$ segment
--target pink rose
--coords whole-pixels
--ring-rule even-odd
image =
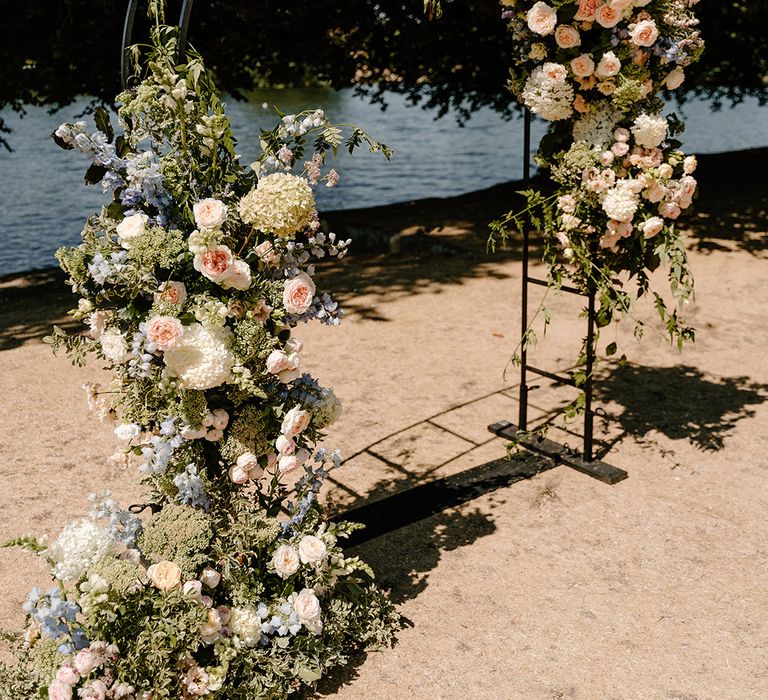
[[[300,467],[299,461],[295,455],[285,455],[281,457],[280,456],[278,464],[279,471],[283,474],[291,473]]]
[[[695,178],[689,175],[687,175],[680,179],[680,194],[682,198],[690,199],[694,194],[696,190],[697,186],[697,182]]]
[[[644,195],[647,200],[653,203],[659,202],[667,195],[667,189],[654,179],[647,186]]]
[[[273,350],[267,358],[266,363],[266,368],[269,373],[274,374],[278,374],[290,367],[290,362],[288,357],[282,350]]]
[[[573,48],[579,46],[581,42],[580,34],[577,29],[569,25],[559,25],[555,31],[554,37],[557,44],[560,48],[567,49]]]
[[[176,318],[169,316],[156,316],[149,320],[147,324],[147,339],[161,351],[165,351],[176,346],[183,335],[183,327],[180,321]]]
[[[601,0],[579,0],[578,5],[578,10],[574,18],[577,21],[594,21],[598,7],[601,5]]]
[[[294,439],[281,435],[277,438],[275,447],[279,454],[282,456],[293,454],[295,451],[296,445]]]
[[[670,202],[665,202],[660,205],[659,210],[660,215],[666,218],[671,219],[677,219],[681,212],[681,208],[677,204]]]
[[[234,260],[231,250],[226,246],[222,245],[218,245],[196,254],[194,260],[194,268],[207,278],[216,283],[220,282],[227,278],[231,273]]]
[[[610,5],[605,4],[598,7],[595,14],[595,19],[599,25],[605,28],[611,28],[617,25],[621,18],[621,13],[619,12]]]
[[[73,666],[65,665],[58,669],[55,678],[63,683],[71,686],[77,683],[80,679],[80,674]]]
[[[223,288],[232,288],[244,291],[248,290],[252,283],[252,279],[250,266],[244,260],[234,260],[230,273],[221,282]]]
[[[227,216],[227,207],[219,200],[211,198],[207,198],[194,204],[193,208],[193,212],[196,224],[201,229],[208,230],[212,230],[217,228],[223,224]]]
[[[595,64],[590,54],[585,53],[571,60],[570,65],[574,75],[580,78],[585,78],[591,76],[595,69]]]
[[[683,168],[685,174],[691,174],[696,170],[697,166],[697,159],[695,155],[689,155],[684,159]]]
[[[263,470],[262,469],[257,456],[250,452],[246,452],[239,455],[237,459],[236,466],[246,472],[249,479],[257,479],[261,474]]]
[[[651,217],[643,223],[641,227],[643,234],[646,239],[654,238],[663,228],[664,223],[662,218],[658,217]]]
[[[646,47],[652,46],[657,40],[659,35],[659,31],[653,19],[646,19],[637,23],[630,33],[630,37],[633,43],[639,46]]]
[[[245,484],[249,479],[248,471],[234,464],[229,470],[228,474],[231,481],[236,484],[241,485]]]
[[[629,145],[625,142],[615,142],[611,148],[611,151],[617,156],[621,157],[627,154],[629,150]]]
[[[298,275],[286,282],[283,295],[283,303],[287,312],[293,314],[302,314],[308,311],[312,304],[316,288],[314,283],[310,277],[304,272],[300,272]]]
[[[79,691],[78,696],[81,700],[105,700],[108,689],[105,683],[100,680],[94,680],[89,682],[86,686]]]
[[[278,265],[280,260],[280,254],[274,248],[271,242],[265,241],[255,247],[255,251],[261,262],[268,267],[274,267]]]
[[[621,142],[625,142],[629,140],[630,134],[629,130],[625,128],[621,127],[613,131],[613,136],[616,141]]]
[[[594,73],[600,78],[606,78],[615,76],[621,71],[621,63],[612,50],[603,55]]]
[[[529,29],[533,32],[540,35],[549,35],[554,31],[557,21],[557,17],[556,10],[545,3],[546,2],[538,1],[527,11],[526,18]]]
[[[215,429],[219,429],[223,430],[227,427],[229,420],[229,415],[226,410],[220,408],[216,408],[212,413],[212,421],[211,426]]]
[[[72,700],[73,695],[72,692],[72,686],[56,678],[48,687],[48,696],[49,700]]]
[[[84,649],[79,651],[74,660],[75,669],[83,676],[90,674],[93,670],[99,666],[99,657],[89,649]]]
[[[284,417],[281,428],[281,433],[287,437],[294,437],[304,431],[309,424],[310,416],[308,412],[296,406],[295,406],[288,411]]]
[[[612,164],[615,158],[615,154],[609,150],[601,153],[600,156],[600,161],[602,165],[608,166]]]
[[[172,281],[168,281],[161,284],[154,296],[155,303],[166,303],[178,306],[184,303],[187,297],[186,288],[182,282]]]
[[[680,68],[675,68],[665,77],[664,82],[667,89],[674,90],[678,88],[683,84],[685,77],[684,71]]]

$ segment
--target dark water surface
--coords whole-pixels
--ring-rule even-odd
[[[259,128],[272,127],[278,118],[268,105],[275,104],[285,113],[322,106],[334,122],[357,123],[396,151],[392,161],[361,150],[353,157],[342,157],[337,166],[342,182],[334,189],[319,187],[316,194],[321,210],[364,207],[435,196],[444,197],[484,188],[521,177],[522,121],[505,122],[492,110],[481,110],[462,128],[449,116],[434,122],[433,113],[406,106],[403,100],[393,95],[387,112],[354,97],[350,91],[335,92],[324,88],[256,91],[249,102],[229,101],[227,106],[245,164],[257,156]],[[82,108],[84,100],[51,116],[45,109],[31,109],[23,120],[10,112],[2,114],[14,131],[10,137],[14,153],[0,152],[0,275],[55,265],[53,254],[58,246],[77,243],[83,220],[106,200],[99,186],[86,187],[81,180],[88,163],[79,153],[59,150],[48,136],[62,121],[73,121]],[[768,109],[749,101],[735,108],[712,114],[705,102],[692,103],[684,109],[688,128],[682,138],[686,151],[697,153],[719,152],[768,145]],[[545,131],[544,124],[534,123],[533,144]]]

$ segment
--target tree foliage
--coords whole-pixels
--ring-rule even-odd
[[[440,14],[434,1],[426,4],[420,0],[343,0],[287,3],[282,0],[198,0],[193,10],[190,39],[214,71],[223,90],[236,95],[262,85],[328,84],[336,88],[351,86],[384,105],[387,93],[402,93],[411,102],[465,119],[479,106],[489,106],[508,118],[516,108],[504,88],[510,42],[496,0],[445,0]],[[64,106],[82,94],[107,102],[118,89],[122,23],[126,4],[110,0],[52,0],[44,3],[0,0],[5,27],[4,40],[0,46],[0,106],[21,111],[25,105]],[[689,73],[683,96],[700,95],[714,98],[716,102],[737,102],[752,94],[768,102],[768,3],[736,0],[722,3],[703,2],[697,7],[707,45],[703,60]],[[168,0],[169,18],[177,16],[180,2]],[[135,39],[146,37],[146,28],[138,18]]]

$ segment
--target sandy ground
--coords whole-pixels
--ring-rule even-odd
[[[739,700],[768,698],[767,536],[768,450],[767,201],[758,173],[767,151],[702,158],[702,198],[695,217],[687,221],[698,295],[686,312],[698,329],[697,343],[680,354],[653,332],[638,344],[628,321],[605,333],[605,343],[617,338],[631,359],[629,365],[602,364],[599,389],[607,417],[599,426],[606,461],[629,471],[629,479],[610,487],[561,465],[359,546],[358,552],[371,562],[407,620],[396,647],[343,671],[321,687],[320,696],[351,700],[392,700],[404,694],[418,700],[557,700]],[[519,333],[519,266],[515,250],[492,257],[483,254],[484,223],[507,206],[514,184],[451,200],[432,200],[328,217],[336,227],[355,235],[373,220],[372,241],[391,241],[394,254],[367,254],[322,271],[323,287],[337,291],[350,314],[338,330],[309,325],[300,332],[310,370],[344,399],[345,414],[328,439],[351,457],[326,494],[335,509],[354,506],[503,457],[506,443],[487,432],[487,423],[517,416],[516,373],[503,374]],[[68,293],[55,275],[44,273],[0,281],[0,392],[4,425],[0,435],[0,539],[26,531],[53,532],[86,509],[86,494],[106,488],[128,503],[138,498],[137,475],[106,466],[114,445],[110,429],[89,415],[79,385],[98,376],[96,368],[79,369],[53,357],[39,339],[67,307]],[[43,568],[28,555],[4,550],[0,554],[0,621],[9,628],[21,623],[20,603],[33,583],[43,582]],[[573,306],[564,301],[546,338],[535,351],[538,365],[566,368],[584,331]],[[564,398],[539,381],[532,398],[534,417],[544,416]],[[638,307],[638,316],[652,320],[650,309]],[[523,467],[534,459],[525,455],[516,458]],[[577,436],[561,434],[560,438],[576,445]]]

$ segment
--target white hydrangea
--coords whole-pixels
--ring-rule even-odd
[[[638,208],[638,197],[633,191],[632,183],[624,181],[619,181],[616,186],[607,191],[602,203],[602,207],[605,212],[612,220],[624,223],[630,223],[632,220]]]
[[[620,112],[607,106],[602,106],[592,112],[583,115],[574,122],[572,133],[574,141],[583,141],[593,148],[602,150],[608,147],[613,141],[612,135],[615,127],[620,118]]]
[[[235,363],[235,357],[231,350],[232,333],[228,328],[203,326],[202,324],[193,324],[186,327],[183,336],[177,344],[165,352],[164,359],[169,375],[178,377],[185,388],[197,390],[209,389],[230,381],[232,369]]]
[[[273,173],[260,179],[257,186],[242,198],[237,208],[243,221],[253,225],[261,231],[281,237],[290,237],[309,225],[316,217],[314,197],[308,181],[304,178],[285,173]]]
[[[341,414],[342,410],[342,402],[330,388],[323,388],[322,393],[322,399],[312,407],[312,412],[315,426],[320,430],[331,425],[337,421]]]
[[[569,118],[573,112],[572,105],[574,98],[573,86],[566,80],[555,80],[548,76],[543,66],[538,66],[531,74],[526,83],[522,93],[522,99],[532,112],[549,121],[556,121]]]
[[[641,114],[635,120],[631,130],[635,140],[636,144],[645,148],[652,148],[657,147],[663,142],[667,135],[668,124],[665,118],[658,115]]]
[[[54,576],[64,582],[76,580],[91,566],[106,556],[109,552],[113,543],[112,537],[107,529],[89,520],[80,520],[66,526],[55,541],[45,550],[44,555],[55,562],[53,569]]]
[[[255,609],[247,607],[233,607],[230,611],[230,616],[228,625],[231,633],[240,643],[249,646],[255,646],[261,640],[261,625],[262,621],[258,613]]]

